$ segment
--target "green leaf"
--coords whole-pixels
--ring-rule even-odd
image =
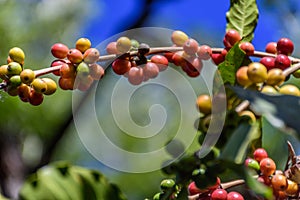
[[[254,36],[254,31],[256,27],[258,19],[259,13],[258,8],[256,2],[256,0],[231,0],[230,5],[229,11],[226,14],[227,23],[226,30],[233,29],[238,31],[242,37],[244,42],[245,41],[252,41],[252,40]]]
[[[20,192],[19,196],[21,200],[29,199],[32,200],[48,199],[50,200],[54,199],[75,200],[82,200],[86,199],[93,200],[104,200],[108,199],[117,200],[126,200],[125,196],[121,192],[116,185],[109,183],[107,179],[99,172],[95,170],[88,169],[77,166],[72,166],[65,162],[58,162],[51,165],[44,167],[39,170],[28,179],[27,179]]]
[[[260,135],[259,126],[257,122],[252,125],[245,123],[243,123],[239,125],[239,126],[233,133],[230,138],[223,150],[220,156],[220,158],[234,162],[238,164],[242,164],[244,162],[247,152],[250,143],[254,140],[260,137]]]
[[[225,61],[220,64],[218,68],[224,83],[229,83],[233,86],[236,80],[236,72],[240,66],[249,64],[251,62],[248,57],[248,55],[247,57],[244,51],[243,51],[239,48],[239,44],[237,43],[229,50],[225,58]]]
[[[267,120],[263,116],[262,121],[262,147],[266,149],[268,153],[269,157],[271,157],[276,163],[277,168],[283,170],[284,170],[285,165],[288,158],[288,150],[287,141],[290,141],[294,139],[292,137],[285,132],[275,127]]]

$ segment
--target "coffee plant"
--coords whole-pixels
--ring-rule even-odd
[[[58,90],[78,90],[86,93],[105,76],[105,70],[111,68],[114,73],[127,79],[133,87],[156,78],[162,73],[167,73],[167,68],[174,68],[192,79],[201,75],[202,70],[207,67],[204,63],[210,60],[218,67],[214,80],[214,94],[200,94],[195,101],[195,107],[199,112],[199,118],[195,123],[195,127],[198,131],[199,150],[193,153],[186,153],[174,162],[164,165],[161,170],[167,177],[157,184],[159,189],[153,196],[143,198],[157,200],[170,199],[211,200],[273,199],[280,200],[299,199],[300,169],[300,160],[288,138],[294,137],[299,139],[300,127],[298,120],[300,93],[299,87],[294,80],[300,78],[300,59],[293,56],[294,44],[289,38],[283,37],[275,41],[267,43],[264,50],[259,50],[251,43],[258,20],[258,8],[255,0],[232,0],[226,16],[227,24],[222,47],[212,47],[194,39],[182,31],[176,30],[168,37],[173,46],[152,47],[148,44],[125,35],[107,44],[104,56],[88,38],[79,38],[72,47],[59,42],[52,45],[50,51],[53,56],[53,60],[49,67],[35,70],[26,65],[26,60],[30,56],[19,47],[13,47],[7,53],[7,60],[0,66],[1,89],[10,96],[33,106],[38,106]],[[127,199],[117,186],[111,183],[98,171],[71,165],[67,162],[56,162],[43,167],[28,177],[19,193],[19,199],[79,199]],[[225,115],[225,122],[222,130],[210,129],[213,119]],[[208,143],[212,134],[219,135],[218,141],[211,147]],[[226,102],[225,110],[220,107],[221,102]],[[221,91],[225,84],[225,92]],[[56,76],[46,76],[52,73]],[[282,144],[276,147],[272,144]],[[109,65],[102,65],[106,61]],[[207,147],[208,151],[202,149]]]

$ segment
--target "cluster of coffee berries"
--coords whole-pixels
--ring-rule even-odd
[[[235,191],[231,191],[229,192],[221,187],[221,182],[220,178],[217,177],[217,180],[215,184],[204,189],[199,189],[196,185],[194,181],[189,184],[188,189],[188,194],[191,196],[197,195],[197,199],[200,200],[244,200],[244,198],[240,193]]]
[[[153,200],[170,199],[175,199],[177,198],[177,194],[181,191],[180,190],[178,186],[173,179],[163,179],[160,184],[160,188],[161,192],[157,193],[153,196]],[[168,197],[166,196],[167,194],[168,196]]]
[[[259,148],[254,151],[253,156],[253,157],[245,159],[245,164],[248,168],[253,169],[257,172],[258,176],[257,181],[258,181],[272,188],[275,200],[286,200],[290,198],[298,197],[299,195],[299,188],[298,183],[297,183],[292,180],[287,178],[284,173],[280,170],[276,169],[276,165],[273,159],[271,159],[265,149],[261,148]]]
[[[92,48],[90,40],[86,38],[79,38],[75,44],[75,48],[70,48],[62,43],[55,43],[51,48],[51,53],[56,59],[51,63],[51,67],[55,67],[60,66],[57,70],[53,71],[54,75],[60,76],[58,83],[61,89],[66,90],[70,90],[77,89],[83,91],[85,91],[89,89],[94,80],[99,80],[104,74],[104,70],[97,62],[100,56],[99,52],[96,48]]]
[[[38,78],[33,70],[29,69],[24,69],[25,53],[20,47],[14,47],[9,50],[7,61],[7,64],[0,66],[0,77],[3,81],[2,84],[5,84],[4,90],[11,96],[18,96],[24,102],[28,102],[32,105],[40,105],[43,101],[45,95],[52,95],[56,91],[57,87],[56,82],[50,78]]]
[[[165,56],[168,58],[169,62],[170,62],[177,66],[181,67],[182,70],[190,77],[196,77],[200,75],[203,67],[203,61],[201,60],[208,60],[211,58],[212,54],[212,48],[207,45],[199,45],[199,44],[195,39],[187,37],[189,36],[184,33],[184,32],[178,30],[173,32],[171,36],[171,40],[175,47],[182,47],[183,49],[182,51],[172,52],[165,53]]]
[[[169,63],[166,57],[162,55],[158,54],[154,55],[150,58],[146,55],[151,51],[149,45],[144,43],[139,43],[137,40],[131,39],[125,36],[118,38],[116,42],[111,42],[107,45],[106,50],[108,54],[115,54],[119,56],[114,60],[112,64],[112,68],[115,73],[119,75],[123,75],[124,77],[128,78],[129,83],[133,85],[138,85],[150,79],[156,78],[160,74],[158,73],[167,69]],[[131,54],[130,52],[136,52]]]

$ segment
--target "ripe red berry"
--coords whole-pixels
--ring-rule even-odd
[[[294,49],[294,45],[292,41],[290,39],[286,38],[282,38],[277,41],[277,50],[278,54],[291,55]]]
[[[64,64],[66,64],[65,60],[59,59],[58,60],[54,60],[51,64],[51,67],[60,66]],[[52,72],[54,75],[59,76],[60,76],[60,70],[59,69],[57,70]]]
[[[203,190],[202,188],[202,190],[197,187],[194,181],[190,183],[188,187],[188,194],[190,195],[194,195],[203,193],[208,191],[210,190],[205,189]]]
[[[198,50],[199,45],[197,41],[191,38],[189,39],[184,43],[183,48],[184,52],[188,54],[189,55],[194,55]]]
[[[270,42],[266,45],[265,50],[267,53],[277,54],[277,43],[275,42]]]
[[[26,102],[30,101],[29,100],[30,93],[31,89],[30,86],[29,86],[25,84],[21,84],[18,88],[18,95],[21,101]]]
[[[223,189],[217,189],[213,191],[211,195],[211,200],[227,200],[227,191]]]
[[[74,64],[78,64],[78,63],[82,62],[83,58],[83,56],[81,52],[77,49],[70,49],[67,54],[67,57],[70,62]]]
[[[95,48],[90,48],[86,50],[83,55],[83,59],[85,63],[90,64],[97,62],[98,58],[99,60],[100,52]]]
[[[36,92],[33,88],[30,92],[29,99],[29,103],[32,105],[36,106],[40,105],[43,101],[44,97],[45,96],[41,93]]]
[[[155,63],[151,62],[147,62],[143,68],[144,77],[145,76],[149,78],[153,78],[157,77],[159,73],[159,69],[157,65]]]
[[[69,49],[65,44],[59,43],[54,44],[51,48],[51,52],[53,56],[57,58],[62,59],[66,58],[69,51]]]
[[[269,176],[273,174],[276,170],[276,165],[274,161],[270,158],[265,158],[261,160],[260,163],[260,167],[261,173],[265,176]]]
[[[115,73],[119,75],[122,75],[129,71],[131,67],[131,62],[129,60],[123,59],[116,59],[112,64],[112,68]]]
[[[73,90],[74,88],[75,81],[75,77],[73,77],[65,78],[61,77],[58,82],[61,89],[66,90]]]
[[[151,62],[156,64],[158,66],[159,70],[159,71],[163,71],[167,69],[169,61],[168,60],[166,57],[158,54],[151,57]]]
[[[212,50],[211,47],[210,47],[206,45],[201,45],[198,49],[197,54],[199,58],[200,59],[204,60],[208,60],[210,59],[212,54]]]
[[[289,67],[290,67],[291,63],[291,62],[287,55],[282,54],[278,54],[275,59],[275,68],[278,68],[284,70]]]
[[[64,78],[68,78],[76,76],[75,75],[76,71],[75,67],[71,64],[64,63],[60,68],[60,76]]]
[[[221,54],[217,53],[213,53],[211,57],[213,61],[215,64],[215,65],[219,65],[221,63],[225,60],[225,56]]]
[[[183,51],[179,51],[175,53],[174,53],[172,57],[172,62],[177,66],[182,66],[185,61],[183,55],[184,52]]]
[[[259,62],[264,65],[267,69],[269,72],[269,70],[274,68],[275,66],[275,58],[271,57],[263,57]]]
[[[201,60],[200,60],[196,57],[192,58],[194,59],[185,60],[185,61],[182,66],[183,71],[186,72],[187,75],[191,77],[195,77],[199,76],[202,70],[203,64]]]
[[[286,190],[287,186],[288,188],[288,183],[287,179],[284,175],[278,174],[274,174],[276,175],[273,175],[271,179],[271,183],[273,188],[273,190],[282,191]]]
[[[142,83],[144,79],[143,69],[139,67],[131,67],[128,73],[128,81],[133,85],[138,85]]]
[[[230,48],[236,43],[242,39],[240,35],[236,30],[232,29],[230,30],[228,30],[225,35],[223,42],[224,42],[225,47]]]
[[[227,195],[227,200],[244,200],[244,198],[240,193],[233,191],[231,193],[230,191]]]
[[[258,161],[259,162],[263,159],[268,157],[268,155],[267,151],[263,148],[257,148],[253,153],[253,155],[254,159]]]
[[[246,55],[251,56],[254,54],[255,49],[252,43],[248,42],[242,42],[239,46],[244,52],[245,50]]]

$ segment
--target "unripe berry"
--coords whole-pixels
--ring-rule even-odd
[[[57,89],[57,85],[55,81],[50,78],[42,78],[42,82],[43,81],[45,82],[47,86],[46,88],[47,88],[45,92],[43,93],[46,95],[52,95]]]
[[[244,110],[244,111],[238,113],[239,116],[242,117],[249,117],[247,118],[251,121],[249,122],[255,122],[256,121],[256,117],[254,113],[248,110]]]
[[[0,67],[0,78],[4,80],[7,80],[8,78],[8,65],[3,65],[1,66]]]
[[[200,112],[204,114],[209,114],[211,113],[212,105],[212,101],[210,96],[206,94],[201,94],[203,95],[198,96],[196,103],[197,106]]]
[[[25,57],[25,53],[24,52],[21,48],[17,47],[13,47],[13,48],[9,50],[9,56],[11,60],[19,63],[20,64],[24,64]]]
[[[279,89],[279,93],[289,95],[300,96],[300,92],[298,88],[298,87],[295,86],[291,84],[287,84],[285,85],[284,85]]]
[[[244,51],[245,51],[246,55],[251,56],[254,54],[255,49],[252,43],[248,42],[241,42],[239,45],[240,48]]]
[[[259,163],[262,159],[267,158],[268,158],[268,154],[266,150],[263,148],[257,148],[253,153],[253,155],[254,159],[258,161]]]
[[[175,181],[172,179],[165,179],[160,183],[160,187],[163,192],[168,190],[174,187],[175,185]]]
[[[293,197],[297,195],[298,195],[299,191],[299,187],[297,183],[293,181],[288,179],[287,182],[288,180],[288,185],[285,191],[285,192],[288,196],[292,196]]]
[[[277,43],[275,42],[270,42],[266,45],[265,50],[267,53],[277,54]]]
[[[236,80],[238,83],[239,84],[242,86],[247,86],[252,84],[252,83],[251,79],[250,81],[247,74],[248,68],[248,66],[243,66],[239,68],[236,73]]]
[[[26,70],[23,70],[20,74],[21,81],[26,84],[30,84],[35,78],[35,74],[33,70],[29,69],[24,69]]]
[[[256,162],[256,160],[251,158],[247,158],[245,161],[245,166],[247,166],[247,167],[258,171],[260,169],[260,165],[259,164],[257,160]]]
[[[247,73],[249,80],[250,80],[254,83],[260,83],[264,82],[267,78],[267,71],[266,67],[262,64],[257,62],[252,62],[254,63],[250,63],[248,67]]]
[[[227,194],[227,200],[244,200],[243,196],[239,193],[234,191],[230,192]]]
[[[183,48],[184,52],[190,55],[194,55],[198,50],[199,45],[197,41],[191,38],[189,39],[184,43]]]
[[[279,85],[284,82],[286,77],[284,76],[286,75],[284,75],[282,70],[277,68],[275,68],[268,71],[267,81],[266,79],[266,84],[273,86],[278,85]]]
[[[76,76],[78,76],[80,78],[88,76],[90,72],[89,70],[89,66],[84,62],[82,62],[77,66],[76,71]]]
[[[121,53],[125,53],[129,51],[131,47],[131,41],[128,37],[122,36],[124,37],[121,37],[117,40],[116,45],[117,50]]]
[[[19,88],[12,85],[8,85],[5,89],[6,92],[11,96],[17,96],[18,94],[18,89],[16,88]]]
[[[140,45],[138,41],[134,39],[131,39],[131,49],[135,50],[139,48],[139,44]]]
[[[291,63],[290,59],[288,58],[289,57],[283,54],[278,54],[275,59],[275,68],[278,68],[284,70],[289,67],[290,67]]]
[[[122,75],[129,71],[131,67],[131,62],[129,60],[123,59],[116,59],[112,64],[112,68],[115,73],[119,75]]]
[[[100,56],[100,51],[99,53],[98,49],[94,48],[91,48],[87,49],[83,55],[83,59],[85,63],[89,64],[93,64],[93,63],[97,62]]]
[[[9,80],[9,82],[8,82],[10,86],[15,87],[19,87],[17,86],[21,85],[22,82],[20,76],[19,75],[16,75],[12,76]]]
[[[227,191],[223,189],[217,189],[213,191],[211,195],[211,200],[227,200]]]
[[[263,57],[259,62],[262,64],[266,67],[268,71],[274,68],[275,66],[275,58],[271,57]]]
[[[47,84],[41,79],[40,78],[36,78],[32,81],[31,85],[35,91],[35,92],[39,93],[43,93],[46,92],[47,88]]]
[[[157,77],[159,73],[159,69],[157,65],[156,64],[151,62],[147,62],[143,68],[143,72],[145,77],[152,78],[153,78]]]
[[[277,41],[277,50],[278,54],[291,55],[294,49],[294,45],[292,41],[290,39],[286,38],[282,38]]]
[[[10,62],[12,63],[9,63],[7,67],[7,71],[8,75],[19,75],[22,71],[22,67],[19,63],[15,62]]]
[[[131,67],[128,73],[128,81],[133,85],[138,85],[142,83],[144,78],[143,69],[139,67]]]
[[[159,70],[159,71],[163,71],[167,69],[169,61],[168,60],[166,57],[158,54],[151,57],[151,62],[156,64],[158,66]]]
[[[54,44],[51,48],[51,52],[53,56],[57,58],[62,59],[66,58],[69,51],[69,49],[65,44],[59,43]]]
[[[80,38],[76,41],[75,46],[75,48],[82,52],[83,54],[87,49],[91,48],[91,41],[87,38]]]
[[[261,92],[267,94],[271,95],[278,94],[278,92],[274,87],[269,85],[265,85],[261,90]]]
[[[276,165],[274,161],[270,158],[265,158],[261,160],[260,163],[260,168],[261,172],[264,176],[268,176],[272,175],[275,171],[276,169]]]
[[[272,176],[271,182],[273,189],[274,190],[279,191],[283,191],[287,188],[288,184],[287,179],[284,175],[276,174]]]
[[[178,46],[183,46],[186,41],[188,40],[188,37],[184,32],[177,30],[173,32],[171,36],[171,39],[173,43],[174,44]]]
[[[293,73],[293,76],[296,78],[300,78],[300,69],[299,69],[297,70]]]
[[[67,54],[67,57],[70,62],[74,64],[78,64],[78,63],[82,62],[83,58],[83,56],[81,52],[77,49],[70,49]]]

